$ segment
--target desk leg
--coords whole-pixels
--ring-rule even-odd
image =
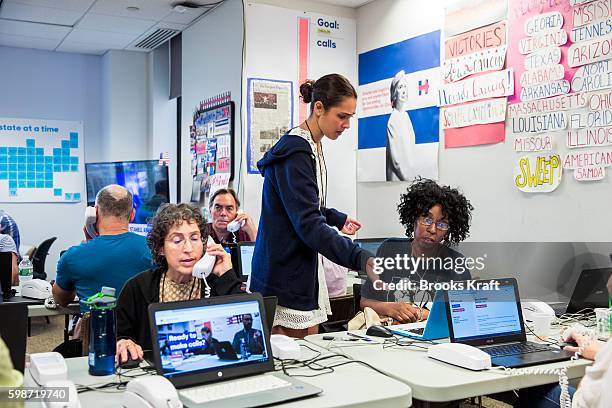
[[[28,337],[31,337],[31,317],[28,317]]]

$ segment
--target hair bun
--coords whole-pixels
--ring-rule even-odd
[[[312,101],[314,82],[316,81],[310,80],[306,80],[305,82],[300,85],[300,94],[304,103],[309,103]]]

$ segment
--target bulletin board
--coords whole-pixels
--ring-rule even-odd
[[[201,109],[194,112],[193,124],[190,128],[191,173],[194,181],[194,189],[199,188],[201,193],[205,196],[213,194],[216,189],[227,187],[234,177],[234,126],[235,108],[233,100]]]

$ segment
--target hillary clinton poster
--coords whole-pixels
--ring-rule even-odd
[[[359,54],[359,70],[358,171],[358,181],[363,182],[386,181],[409,181],[419,176],[432,179],[438,179],[439,111],[437,104],[438,89],[440,82],[440,31],[434,31]]]

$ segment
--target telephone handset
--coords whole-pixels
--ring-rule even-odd
[[[192,276],[199,278],[207,278],[212,271],[216,262],[216,257],[208,254],[209,253],[204,252],[204,254],[200,260],[196,262],[192,271]],[[208,237],[207,244],[215,244],[214,240],[209,236]]]
[[[96,222],[97,220],[95,207],[87,206],[85,212],[85,228],[90,237],[94,238],[99,235],[96,229]]]

